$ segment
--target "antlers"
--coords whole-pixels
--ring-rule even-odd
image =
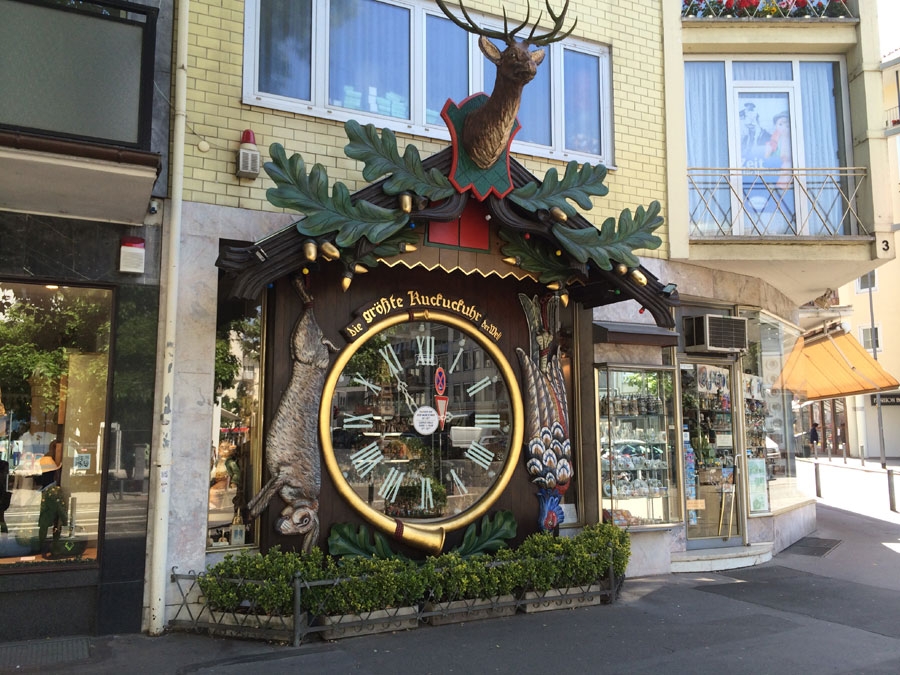
[[[508,19],[506,9],[503,10],[504,20],[504,31],[482,28],[471,18],[461,0],[459,0],[460,9],[466,21],[461,20],[448,10],[444,0],[436,0],[437,4],[447,18],[466,31],[483,37],[504,40],[509,46],[516,43],[516,34],[528,24],[530,17],[530,0],[528,2],[525,20],[511,31],[508,27]],[[570,0],[567,0],[561,12],[557,15],[550,5],[549,0],[545,0],[547,10],[554,23],[553,28],[545,34],[534,36],[542,17],[542,12],[538,17],[528,37],[521,43],[537,46],[542,46],[565,39],[573,32],[577,24],[577,18],[568,31],[561,32]]]

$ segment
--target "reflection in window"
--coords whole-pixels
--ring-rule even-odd
[[[210,449],[208,519],[208,546],[240,546],[253,543],[256,537],[255,524],[249,520],[247,504],[259,486],[260,456],[260,370],[262,342],[262,305],[258,303],[219,299],[215,359],[215,377],[216,395],[212,435],[215,440]]]
[[[248,78],[244,92],[245,102],[333,120],[353,120],[399,131],[429,136],[444,133],[431,127],[443,124],[439,114],[448,99],[459,103],[472,93],[492,91],[496,69],[479,51],[477,40],[444,17],[430,0],[246,0],[246,25],[259,27],[246,33],[244,56],[254,77]],[[576,153],[610,163],[613,158],[595,153],[608,151],[611,137],[609,54],[606,46],[569,38],[544,47],[545,57],[534,80],[524,89],[519,116],[522,127],[515,140],[542,146],[529,149],[539,154]],[[472,13],[473,20],[488,29],[503,30],[502,20]],[[412,39],[424,31],[424,39]]]
[[[259,89],[264,92],[304,100],[311,100],[311,52],[312,0],[261,0],[259,20]]]
[[[873,270],[862,276],[857,279],[856,289],[858,293],[870,290],[877,290],[876,275],[876,271]]]
[[[600,60],[595,56],[566,49],[564,53],[565,89],[565,145],[566,149],[597,155],[601,154],[600,102]]]
[[[429,14],[426,19],[426,100],[425,123],[430,124],[441,124],[440,113],[448,97],[461,102],[468,94],[468,35],[447,19]]]
[[[367,111],[401,119],[409,118],[410,87],[409,78],[409,11],[403,8],[369,0],[345,0],[330,4],[329,75],[330,103],[337,106]]]
[[[879,330],[878,327],[861,327],[860,332],[862,345],[867,351],[872,352],[873,350],[878,351],[880,350]]]
[[[112,292],[108,290],[34,285],[4,282],[0,284],[0,530],[0,564],[71,560],[92,560],[97,558],[100,494],[108,433],[117,434],[106,422]]]
[[[777,388],[783,373],[793,368],[791,356],[800,346],[800,330],[760,311],[742,311],[741,316],[748,318],[748,351],[742,358],[743,375],[742,380],[744,416],[744,442],[750,473],[750,507],[753,512],[775,511],[809,498],[801,490],[797,480],[797,459],[809,456],[804,441],[804,430],[799,422],[806,394]]]

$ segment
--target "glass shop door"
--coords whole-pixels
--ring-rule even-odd
[[[737,438],[736,419],[732,406],[735,399],[733,389],[734,376],[731,364],[708,363],[682,363],[679,370],[682,401],[682,438],[685,490],[685,513],[688,548],[702,548],[742,544],[741,519],[742,464],[736,443]]]

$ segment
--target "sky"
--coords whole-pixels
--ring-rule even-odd
[[[900,0],[878,0],[877,7],[879,25],[881,54],[885,55],[896,49],[900,49],[900,31],[897,30],[900,25]]]

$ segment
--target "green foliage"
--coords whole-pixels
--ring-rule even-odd
[[[329,542],[332,552],[343,549],[347,552],[342,559],[324,555],[317,547],[309,553],[281,552],[277,546],[262,556],[244,551],[236,556],[229,554],[197,579],[210,608],[221,611],[288,615],[292,611],[295,574],[301,581],[301,608],[315,615],[359,614],[393,607],[415,605],[427,599],[438,602],[466,599],[489,599],[503,595],[591,585],[608,577],[611,552],[616,577],[623,578],[630,554],[629,533],[611,524],[588,525],[574,537],[558,537],[545,533],[532,534],[516,549],[501,548],[493,554],[464,555],[458,550],[428,558],[420,564],[392,553],[383,537],[376,535],[374,545],[369,541],[368,528],[362,527],[355,531],[350,525],[335,525]],[[507,525],[496,524],[486,529],[498,531]],[[379,549],[384,555],[371,557],[372,549]]]
[[[365,525],[360,525],[355,530],[353,525],[349,523],[340,523],[332,526],[328,541],[329,553],[333,556],[348,556],[388,558],[401,558],[404,557],[392,550],[386,537],[377,531],[373,531],[374,543],[370,540],[370,529]]]
[[[425,173],[417,148],[410,143],[406,146],[402,160],[399,155],[395,136],[391,130],[384,129],[380,138],[375,126],[371,124],[362,126],[354,120],[349,120],[345,125],[345,130],[350,141],[345,147],[345,153],[348,157],[364,162],[363,178],[372,183],[385,175],[391,174],[382,187],[386,194],[396,195],[406,191],[425,197],[433,201],[445,199],[454,194],[455,190],[447,178],[435,168]]]
[[[628,533],[612,524],[596,524],[587,526],[574,537],[555,537],[548,533],[537,533],[530,536],[514,551],[523,568],[525,590],[545,592],[551,589],[590,585],[608,576],[611,551],[614,571],[617,577],[623,577],[630,555],[630,541]]]
[[[572,267],[569,260],[561,256],[556,256],[556,250],[550,246],[544,241],[533,238],[526,240],[521,233],[501,229],[498,234],[507,244],[501,247],[502,253],[507,256],[516,258],[521,268],[537,275],[540,282],[547,284],[557,281],[564,283],[575,274],[576,270]]]
[[[231,388],[235,380],[238,376],[240,372],[241,364],[239,360],[235,355],[231,353],[229,341],[225,338],[217,337],[215,345],[214,382],[218,393]],[[217,393],[217,398],[222,395]]]
[[[313,237],[336,233],[335,245],[343,249],[353,245],[363,237],[375,245],[391,238],[408,223],[408,215],[398,209],[392,210],[383,208],[363,200],[353,201],[347,187],[341,183],[335,183],[330,196],[328,190],[328,177],[325,168],[319,164],[314,165],[307,176],[305,164],[299,154],[294,154],[288,160],[284,148],[278,143],[270,145],[270,154],[273,161],[265,163],[264,168],[277,187],[267,190],[267,199],[275,206],[292,209],[305,214],[306,218],[297,222],[297,228],[302,234]]]
[[[376,559],[353,557],[343,559],[337,568],[340,581],[326,588],[320,608],[325,615],[356,614],[401,606],[406,606],[417,603],[425,593],[425,577],[419,572],[415,563],[394,558],[390,559]]]
[[[75,292],[31,293],[26,285],[12,285],[0,295],[0,391],[4,392],[11,411],[19,420],[42,414],[52,415],[58,407],[61,377],[68,373],[69,353],[109,353],[111,297],[108,291],[96,289],[79,289]],[[91,362],[91,381],[96,385],[90,391],[91,400],[105,399],[108,374],[107,361],[103,359]],[[31,401],[43,401],[43,410],[31,410]],[[152,336],[157,333],[154,323]]]
[[[646,210],[642,207],[637,208],[634,217],[628,208],[621,212],[617,226],[614,218],[608,218],[599,230],[592,228],[574,229],[560,223],[555,224],[552,231],[563,248],[580,263],[586,263],[589,259],[600,268],[606,270],[612,269],[612,259],[630,266],[637,266],[641,263],[632,251],[639,248],[654,249],[661,245],[662,240],[651,233],[663,224],[663,218],[659,216],[660,204],[654,200]]]
[[[609,189],[603,182],[607,174],[606,166],[585,164],[579,170],[577,161],[570,161],[567,166],[564,177],[560,182],[555,168],[550,168],[546,173],[542,183],[531,182],[516,189],[509,195],[509,199],[525,209],[534,212],[540,209],[561,208],[569,218],[577,215],[577,210],[568,202],[569,198],[585,210],[590,210],[593,206],[590,196],[607,196]]]
[[[287,615],[293,611],[293,578],[298,572],[306,582],[330,577],[334,567],[327,564],[328,560],[317,547],[305,555],[281,551],[279,547],[273,547],[264,556],[244,551],[236,556],[228,553],[224,559],[198,578],[198,583],[211,608],[220,611],[236,611],[243,607],[250,612],[278,615]],[[315,598],[311,597],[306,600],[312,603]]]
[[[516,534],[517,524],[511,511],[502,511],[497,513],[492,520],[490,515],[485,515],[481,521],[480,534],[476,534],[476,526],[473,522],[466,530],[461,544],[452,551],[463,557],[487,553],[493,553],[507,546],[506,540],[514,538]]]

